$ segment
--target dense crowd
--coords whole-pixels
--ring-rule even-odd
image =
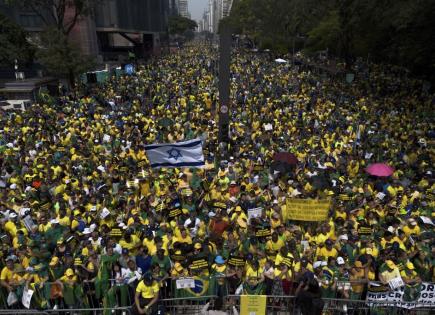
[[[421,82],[408,77],[401,69],[372,65],[368,68],[355,69],[356,79],[351,83],[301,62],[298,66],[276,63],[263,54],[234,51],[231,69],[231,116],[229,143],[224,146],[218,142],[218,99],[215,61],[217,53],[209,47],[195,46],[139,66],[133,75],[114,76],[103,85],[75,91],[34,105],[28,111],[2,115],[0,119],[0,175],[1,297],[6,307],[19,308],[23,290],[34,289],[31,307],[127,306],[135,303],[137,313],[152,313],[158,306],[157,296],[168,298],[177,296],[173,280],[186,276],[216,278],[216,295],[243,294],[294,295],[296,291],[317,280],[322,297],[363,300],[369,280],[386,285],[398,276],[409,286],[435,280],[433,234],[434,202],[433,161],[433,119],[434,97],[423,90]],[[202,139],[206,164],[203,168],[151,169],[144,148],[146,144],[183,141],[196,138]],[[295,221],[288,217],[286,199],[328,199],[331,203],[328,219],[322,222]],[[392,176],[378,177],[366,173],[365,167],[380,161],[394,168]],[[292,165],[276,165],[273,156],[280,152],[290,153],[298,160]],[[262,208],[261,215],[248,219],[248,209]],[[205,265],[193,264],[200,259],[208,261]]]

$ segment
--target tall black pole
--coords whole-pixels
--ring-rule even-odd
[[[230,27],[222,23],[220,30],[220,41],[219,50],[220,54],[219,67],[219,138],[218,138],[221,148],[226,145],[225,153],[229,142],[229,132],[230,110],[230,64],[231,42],[232,44]]]

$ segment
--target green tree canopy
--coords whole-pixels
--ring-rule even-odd
[[[190,31],[194,31],[197,27],[197,23],[194,21],[190,19],[180,16],[171,16],[169,19],[168,23],[169,33],[173,35],[183,35],[185,32]]]
[[[16,5],[22,8],[30,11],[36,14],[47,28],[54,28],[66,35],[69,34],[80,19],[87,16],[92,13],[92,11],[95,6],[100,0],[7,0],[5,1],[11,5]]]
[[[416,73],[434,78],[435,68],[435,17],[435,1],[431,0],[397,1],[383,0],[235,0],[230,16],[225,23],[229,23],[237,34],[245,34],[255,41],[260,48],[269,48],[279,52],[290,51],[293,45],[302,47],[302,42],[297,40],[301,37],[306,38],[306,49],[311,52],[328,49],[332,54],[344,58],[347,64],[352,63],[355,57],[367,57],[378,62],[385,62],[405,66]]]
[[[41,46],[36,55],[40,63],[45,66],[48,71],[61,77],[68,78],[71,84],[74,84],[74,80],[77,75],[85,72],[92,67],[94,63],[92,58],[88,57],[82,55],[78,47],[69,41],[68,40],[67,36],[60,31],[52,27],[41,34]]]
[[[99,0],[7,0],[6,2],[32,12],[38,16],[44,27],[44,31],[40,35],[36,56],[38,60],[50,73],[59,77],[67,78],[74,87],[75,77],[79,74],[88,70],[93,63],[89,57],[83,55],[76,45],[69,40],[69,35],[73,29],[81,19],[91,14],[94,7]]]
[[[15,59],[22,63],[26,63],[32,60],[34,50],[27,40],[28,34],[18,25],[11,20],[1,14],[0,15],[0,65],[5,66],[10,66],[14,64]]]

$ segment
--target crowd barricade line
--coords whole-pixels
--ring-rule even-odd
[[[80,310],[84,313],[96,311],[104,315],[113,314],[112,310],[117,314],[126,315],[130,313],[134,303],[135,285],[115,284],[115,279],[108,279],[112,284],[102,297],[96,299],[94,290],[86,289],[86,285],[90,281],[83,281],[59,293],[52,289],[57,286],[59,282],[46,282],[42,288],[38,285],[28,285],[34,292],[31,300],[29,309],[25,309],[21,303],[21,296],[18,296],[18,303],[10,307],[7,303],[7,291],[2,287],[0,297],[0,314],[11,313],[11,309],[16,314],[41,314],[57,312],[59,313],[72,312],[72,310]],[[240,295],[229,289],[229,282],[225,277],[217,276],[201,277],[171,278],[162,282],[158,302],[164,314],[188,314],[199,313],[207,303],[214,307],[232,312],[232,306],[238,308],[240,304]],[[325,304],[324,310],[332,314],[339,312],[346,312],[350,314],[366,314],[379,311],[386,312],[391,315],[397,312],[407,312],[403,307],[403,302],[385,301],[366,301],[365,298],[368,285],[367,281],[336,281],[329,295],[322,297]],[[297,312],[294,293],[298,283],[293,282],[289,294],[267,294],[267,308],[268,312],[280,314],[287,311]],[[195,286],[182,294],[177,287],[177,279],[195,279]],[[349,298],[344,298],[342,293],[344,288],[352,291],[352,286],[359,285],[364,285],[364,291],[357,294],[349,294]],[[424,304],[410,310],[412,312],[423,312],[434,309],[432,305]]]

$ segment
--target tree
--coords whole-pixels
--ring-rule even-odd
[[[371,60],[405,66],[417,74],[425,76],[435,82],[435,22],[435,1],[430,0],[397,1],[385,0],[235,0],[229,18],[224,22],[229,24],[236,33],[246,35],[253,40],[261,47],[273,49],[278,52],[289,51],[300,35],[307,37],[307,52],[328,49],[333,54],[344,59],[346,66],[350,68],[355,57],[367,58],[369,54]]]
[[[43,43],[40,49],[38,50],[36,55],[41,64],[45,66],[47,70],[51,73],[57,74],[58,76],[67,78],[73,87],[75,84],[75,79],[78,75],[87,71],[94,66],[94,61],[91,57],[87,57],[82,55],[79,48],[68,40],[67,36],[60,31],[54,28],[48,29],[41,34],[41,43]]]
[[[80,73],[86,71],[91,64],[89,57],[83,56],[80,51],[69,39],[69,35],[80,20],[91,14],[94,7],[99,0],[8,0],[9,4],[17,5],[33,12],[38,16],[44,25],[45,29],[40,36],[39,49],[36,55],[42,65],[46,67],[48,71],[58,76],[65,77],[69,79],[71,86],[75,86],[75,77]]]
[[[184,34],[188,31],[194,31],[197,27],[197,23],[194,21],[190,19],[180,16],[170,16],[169,19],[168,23],[169,33],[172,35],[180,35]]]
[[[29,43],[26,38],[28,34],[18,25],[6,17],[0,14],[0,65],[5,66],[12,66],[17,59],[21,63],[26,63],[31,61],[34,54],[34,49]]]
[[[89,15],[99,0],[7,0],[8,3],[16,5],[33,12],[38,16],[47,28],[54,28],[66,35],[70,34],[70,33],[79,20]]]

